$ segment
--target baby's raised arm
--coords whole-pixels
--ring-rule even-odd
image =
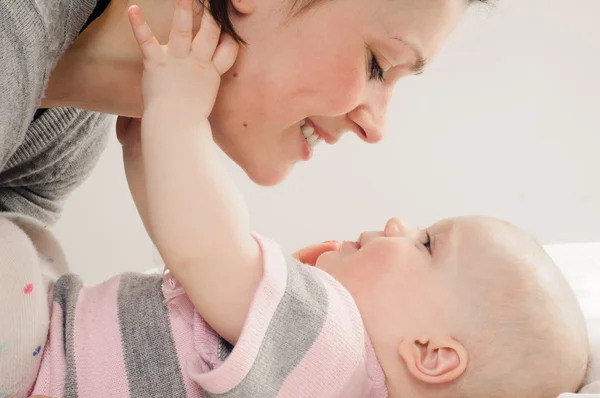
[[[196,309],[217,333],[232,343],[237,342],[253,296],[262,276],[261,249],[250,233],[248,210],[241,194],[219,161],[208,118],[214,104],[220,81],[220,76],[231,67],[237,54],[237,45],[228,35],[219,42],[220,30],[209,12],[205,12],[199,32],[192,41],[192,0],[179,0],[168,45],[162,47],[154,37],[138,8],[132,7],[129,12],[130,21],[144,57],[143,91],[144,111],[142,122],[142,172],[146,187],[146,203],[147,219],[145,223],[166,265],[183,287]]]

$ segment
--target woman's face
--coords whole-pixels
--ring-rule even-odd
[[[292,17],[288,0],[232,0],[234,10],[231,19],[238,33],[247,43],[241,50],[235,65],[223,78],[221,88],[211,119],[217,143],[257,184],[268,185],[277,184],[286,177],[296,162],[310,159],[312,149],[302,131],[301,124],[313,127],[323,140],[334,144],[344,132],[352,132],[369,144],[378,142],[384,135],[388,102],[394,86],[400,78],[414,73],[434,57],[466,7],[468,0],[322,0],[298,15]]]

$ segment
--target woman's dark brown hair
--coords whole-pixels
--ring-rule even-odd
[[[229,14],[231,6],[231,0],[199,0],[202,4],[209,7],[214,18],[221,26],[222,31],[229,34],[238,42],[245,44],[244,40],[238,35],[233,26],[229,17]],[[301,12],[309,8],[309,7],[322,0],[292,0],[293,4],[291,9],[295,13]]]
[[[241,43],[245,43],[241,37],[237,34],[233,26],[229,17],[229,13],[231,5],[229,0],[201,0],[202,5],[209,8],[214,18],[221,26],[222,32],[227,33],[233,37],[237,42]],[[208,4],[205,3],[208,1]]]
[[[231,4],[231,0],[199,0],[204,6],[208,5],[214,18],[221,26],[222,31],[229,34],[238,42],[245,44],[244,40],[238,35],[230,20],[229,15]],[[292,0],[292,10],[294,14],[304,11],[322,0]],[[489,0],[469,0],[469,3],[481,2],[486,4]]]

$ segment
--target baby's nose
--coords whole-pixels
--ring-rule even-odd
[[[394,217],[388,220],[384,229],[384,235],[387,237],[400,237],[404,236],[411,235],[414,229],[409,226],[402,220]]]

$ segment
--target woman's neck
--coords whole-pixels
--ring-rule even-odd
[[[141,84],[142,68],[141,57],[127,18],[127,7],[134,3],[141,7],[151,27],[159,39],[166,37],[169,27],[170,18],[164,18],[172,8],[172,1],[138,0],[134,1],[113,0],[102,15],[86,28],[60,60],[51,74],[44,97],[40,105],[41,108],[64,107],[73,107],[106,113],[135,117],[140,117],[142,109],[141,94]]]

